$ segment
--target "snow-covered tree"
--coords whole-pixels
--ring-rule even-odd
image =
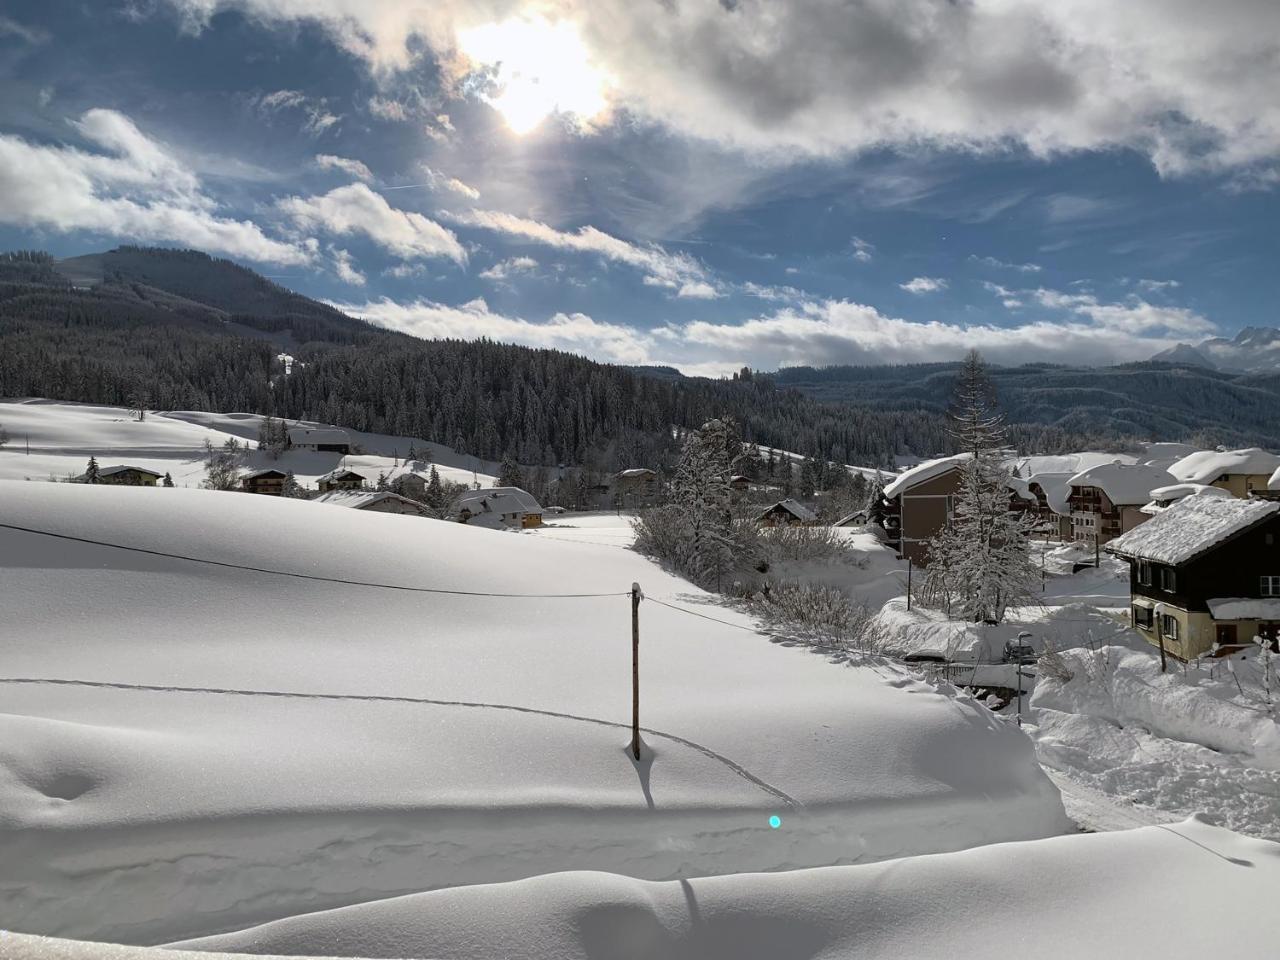
[[[288,471],[282,487],[282,497],[301,499],[309,499],[310,495],[306,489],[297,481],[293,471]]]
[[[444,508],[444,493],[441,479],[434,464],[431,469],[429,479],[425,491],[425,497],[427,504],[437,509]]]
[[[268,415],[260,422],[258,438],[258,449],[268,453],[275,460],[289,446],[287,424],[282,420]]]
[[[881,473],[877,470],[874,478],[869,485],[865,507],[868,517],[868,524],[882,524],[886,516],[884,484]]]
[[[3,448],[8,442],[10,438],[9,434],[4,428],[2,424],[0,424],[0,448]]]
[[[375,489],[380,492],[387,491],[390,489],[388,480],[385,472],[380,472],[376,480]]]
[[[100,470],[95,456],[90,456],[84,476],[84,482],[92,484],[100,483]]]
[[[162,486],[168,488],[173,488],[175,485],[170,473],[167,471],[164,475],[162,482]]]
[[[244,449],[235,438],[229,438],[221,448],[215,448],[209,441],[205,441],[206,457],[206,479],[201,483],[205,489],[218,490],[234,490],[240,478],[239,467]]]
[[[926,602],[950,607],[953,613],[967,620],[1000,623],[1010,605],[1035,601],[1041,573],[1030,557],[1029,538],[1032,521],[1023,513],[1010,510],[1009,472],[1002,463],[1003,417],[996,411],[994,392],[986,367],[977,351],[969,351],[959,373],[951,415],[955,439],[970,456],[961,468],[961,483],[948,524],[929,543],[929,563],[921,598]]]
[[[507,453],[502,459],[496,486],[503,487],[523,487],[524,481],[519,465],[511,453]]]

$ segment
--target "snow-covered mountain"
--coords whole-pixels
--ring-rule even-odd
[[[1229,372],[1261,372],[1280,371],[1280,327],[1246,327],[1231,339],[1220,337],[1211,338],[1194,345],[1181,343],[1152,357],[1152,360],[1208,367]]]

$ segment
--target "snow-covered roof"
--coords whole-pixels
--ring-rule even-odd
[[[1280,491],[1280,467],[1277,467],[1276,471],[1270,477],[1267,487],[1269,491]]]
[[[490,513],[506,514],[510,513],[541,514],[543,509],[533,496],[523,489],[515,487],[495,487],[468,491],[459,496],[451,506],[450,512],[456,515],[467,509],[471,514]]]
[[[1079,473],[1069,479],[1070,486],[1095,487],[1102,490],[1114,505],[1137,505],[1149,503],[1153,489],[1170,485],[1174,478],[1164,468],[1147,465],[1119,463],[1108,463],[1095,466]]]
[[[162,474],[154,470],[137,466],[129,465],[113,465],[106,467],[99,467],[98,474],[101,477],[111,476],[125,472],[132,471],[153,476],[159,478]]]
[[[1029,479],[1038,474],[1049,474],[1058,473],[1070,476],[1100,464],[1116,462],[1134,463],[1137,459],[1131,456],[1099,451],[1084,451],[1064,454],[1028,456],[1016,460],[1016,475]]]
[[[288,429],[290,444],[350,444],[351,440],[346,431],[338,428],[303,428],[297,427]]]
[[[796,517],[797,519],[807,523],[816,520],[816,514],[794,499],[788,498],[772,505],[758,515],[756,519],[761,519],[775,510],[780,508]]]
[[[867,522],[868,513],[865,509],[856,511],[836,521],[833,525],[838,527],[863,525]]]
[[[1234,535],[1279,513],[1280,502],[1256,499],[1221,498],[1214,496],[1190,496],[1182,499],[1145,522],[1105,545],[1104,549],[1117,555],[1175,565],[1184,563]]]
[[[634,479],[649,476],[656,476],[656,472],[649,468],[628,468],[618,472],[615,477],[619,479]]]
[[[241,475],[240,480],[247,480],[254,479],[271,475],[278,475],[283,478],[288,476],[286,472],[275,468],[265,468],[253,471]]]
[[[1176,442],[1150,442],[1145,444],[1139,462],[1158,465],[1167,467],[1178,460],[1196,452],[1197,448],[1191,444]]]
[[[911,487],[944,474],[954,468],[958,468],[973,455],[964,453],[951,456],[925,461],[896,476],[884,489],[885,499],[892,499]]]
[[[1255,447],[1230,451],[1201,451],[1189,455],[1169,466],[1169,472],[1179,481],[1209,484],[1224,474],[1273,475],[1280,467],[1280,456]]]
[[[363,482],[367,479],[365,476],[349,469],[339,468],[317,478],[317,483],[332,481],[353,477]]]
[[[321,494],[312,499],[311,502],[342,506],[354,509],[363,509],[383,501],[390,499],[410,504],[421,511],[425,509],[422,505],[414,501],[389,491],[334,490]]]
[[[1249,620],[1253,619],[1266,620],[1280,620],[1280,598],[1213,598],[1206,601],[1214,620]],[[1253,638],[1246,637],[1241,639],[1249,640]]]
[[[1034,484],[1039,486],[1045,495],[1047,504],[1056,514],[1067,515],[1070,511],[1069,500],[1072,473],[1062,472],[1040,472],[1027,477],[1026,482],[1028,488]]]
[[[1173,503],[1189,496],[1206,496],[1224,498],[1228,498],[1233,495],[1224,489],[1202,484],[1180,483],[1154,489],[1150,492],[1151,502],[1142,507],[1142,512],[1154,515],[1166,509]]]

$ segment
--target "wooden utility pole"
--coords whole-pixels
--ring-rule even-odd
[[[632,690],[633,694],[632,739],[631,748],[634,759],[639,762],[640,756],[639,711],[640,705],[639,666],[639,609],[641,597],[641,591],[638,583],[633,582],[631,589],[632,629]]]
[[[912,561],[909,554],[907,557],[907,603],[906,608],[909,612],[912,608]]]

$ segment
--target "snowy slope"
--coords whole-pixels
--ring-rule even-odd
[[[204,440],[218,446],[232,438],[256,447],[261,416],[256,414],[191,411],[150,411],[142,422],[124,408],[33,399],[21,400],[0,400],[0,423],[11,437],[9,443],[0,449],[0,479],[27,480],[63,479],[83,473],[90,456],[96,456],[101,467],[123,462],[171,474],[176,485],[197,487],[204,478]],[[405,438],[348,430],[349,435],[366,453],[346,457],[346,466],[369,477],[371,483],[380,472],[391,473],[398,458],[403,458],[412,442],[416,448],[429,447],[442,479],[469,484],[475,479],[484,484],[492,483],[494,465],[452,452],[448,447]],[[245,463],[246,470],[270,466],[293,471],[298,480],[314,490],[314,480],[338,466],[343,458],[335,453],[289,451],[276,460],[253,451]]]
[[[1068,827],[1056,791],[1036,766],[1030,741],[971,701],[954,699],[884,663],[855,669],[770,643],[752,631],[748,620],[628,550],[240,494],[0,481],[3,524],[216,561],[217,566],[0,528],[0,606],[7,611],[0,730],[0,927],[33,932],[151,943],[216,932],[312,910],[449,885],[510,880],[568,868],[600,869],[650,879],[852,862],[1060,833]],[[638,767],[624,755],[630,706],[630,585],[634,580],[651,596],[726,621],[723,625],[647,601],[641,608],[644,727],[651,752]],[[344,584],[262,571],[439,590],[507,594],[607,593],[611,596],[538,598],[426,593]],[[769,830],[774,812],[788,828]]]
[[[783,958],[930,958],[1024,956],[1039,960],[1097,958],[1229,956],[1252,960],[1274,957],[1280,926],[1273,895],[1280,886],[1280,845],[1244,838],[1194,819],[1119,833],[1071,836],[870,865],[651,883],[602,874],[563,873],[510,884],[471,887],[373,903],[288,920],[185,945],[216,950],[374,957],[445,957],[455,960],[772,960]]]

